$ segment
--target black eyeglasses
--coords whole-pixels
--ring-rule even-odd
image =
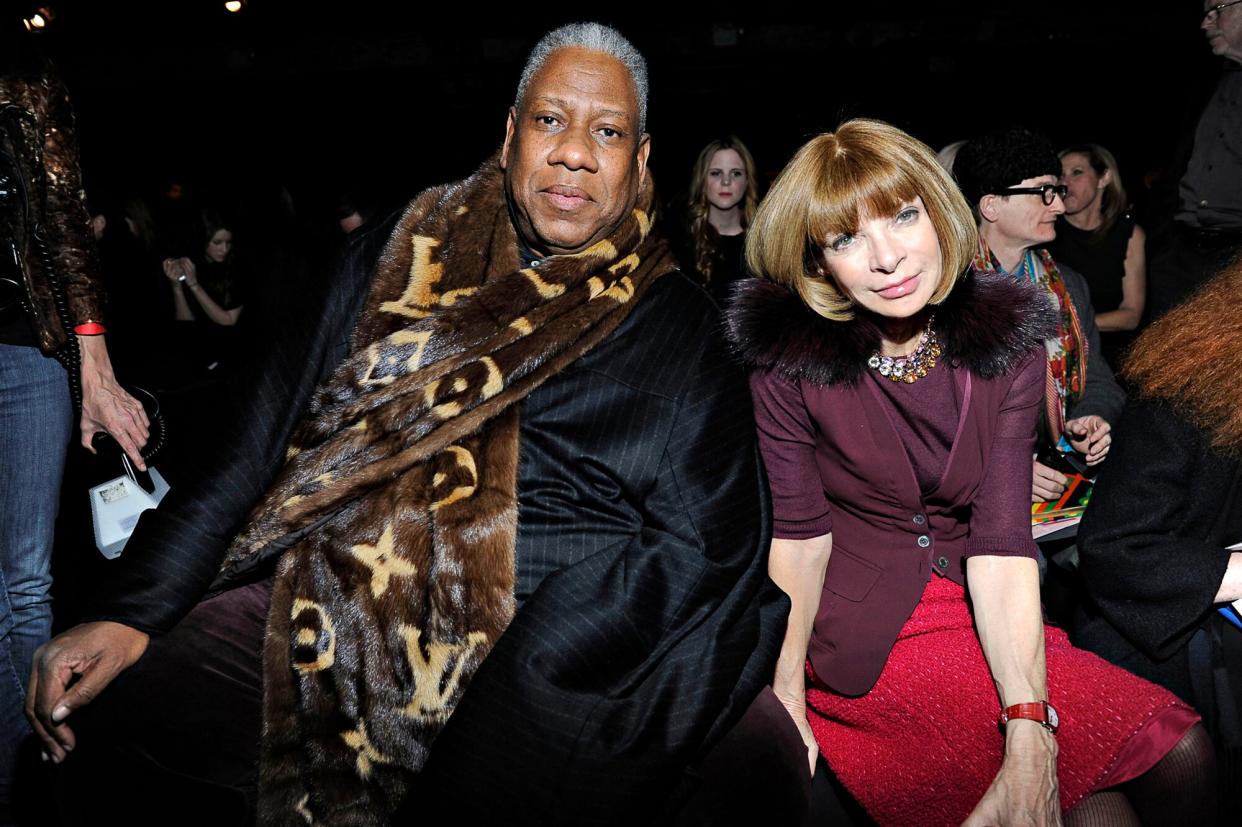
[[[1242,0],[1231,0],[1230,2],[1220,3],[1206,10],[1203,15],[1202,20],[1206,22],[1213,22],[1219,17],[1219,13],[1224,9],[1242,2]]]
[[[998,190],[993,194],[1000,195],[1017,195],[1021,194],[1040,195],[1045,205],[1051,206],[1057,197],[1064,199],[1068,192],[1068,186],[1047,184],[1037,187],[1017,187]],[[1233,0],[1233,2],[1242,2],[1242,0]]]

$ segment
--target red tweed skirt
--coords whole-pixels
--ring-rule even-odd
[[[997,728],[999,701],[960,585],[934,575],[911,618],[904,626],[875,687],[865,696],[849,699],[821,686],[808,666],[808,719],[826,762],[878,825],[958,825],[969,815],[1001,768],[1004,739]],[[1071,645],[1063,631],[1045,626],[1049,700],[1060,714],[1058,773],[1062,811],[1068,811],[1089,794],[1137,777],[1158,762],[1199,718],[1173,694]]]

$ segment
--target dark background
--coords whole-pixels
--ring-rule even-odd
[[[488,14],[477,4],[249,2],[242,14],[226,13],[222,0],[50,3],[57,17],[40,37],[75,96],[87,189],[160,191],[171,178],[181,180],[195,197],[285,190],[303,212],[330,212],[342,188],[369,187],[386,202],[399,204],[423,186],[463,177],[498,146],[523,59],[544,30],[584,16],[616,25],[649,58],[651,73],[652,168],[666,199],[685,188],[691,163],[702,145],[722,132],[737,132],[750,146],[769,181],[802,141],[854,114],[888,119],[937,147],[995,124],[1018,121],[1045,131],[1058,146],[1085,140],[1101,142],[1116,153],[1133,199],[1142,204],[1142,182],[1167,165],[1190,102],[1211,85],[1218,68],[1199,30],[1200,2],[892,2],[808,4],[795,11],[766,3],[677,7],[653,3],[582,6],[511,4],[504,15]]]

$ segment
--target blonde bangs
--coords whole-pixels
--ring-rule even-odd
[[[870,217],[895,215],[903,205],[913,201],[919,194],[918,184],[904,169],[877,158],[870,158],[855,150],[847,150],[839,153],[843,161],[824,170],[809,201],[807,219],[807,236],[814,244],[825,245],[833,236],[857,232],[862,221]],[[863,156],[851,160],[850,155]]]
[[[896,215],[901,207],[921,197],[928,216],[935,227],[941,248],[942,277],[930,303],[939,304],[951,291],[959,275],[969,264],[977,247],[977,229],[972,211],[948,173],[940,167],[929,147],[900,130],[882,122],[858,119],[843,124],[836,133],[826,133],[811,140],[796,153],[763,199],[746,239],[746,259],[752,271],[796,290],[810,308],[831,321],[852,318],[852,303],[823,271],[818,258],[819,250],[839,234],[856,232],[864,219]]]

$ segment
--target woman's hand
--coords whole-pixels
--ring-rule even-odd
[[[805,694],[776,692],[778,698],[789,713],[808,751],[808,758],[810,773],[814,775],[819,752],[818,745],[808,722],[805,704]]]
[[[1059,472],[1035,460],[1033,470],[1032,502],[1045,502],[1059,499],[1066,489],[1068,478]]]
[[[807,650],[819,604],[827,565],[831,554],[832,534],[828,534],[804,540],[773,539],[769,559],[769,576],[790,597],[790,610],[785,636],[777,662],[772,685],[773,691],[789,712],[807,748],[810,774],[814,776],[818,747],[808,722],[805,704]]]
[[[963,823],[963,827],[1006,827],[1013,825],[1036,827],[1058,827],[1061,823],[1056,765],[1057,748],[1054,736],[1036,722],[1018,718],[1007,725],[1005,757],[1000,772],[970,815]]]
[[[1097,414],[1068,420],[1065,424],[1066,437],[1074,449],[1085,455],[1087,464],[1094,465],[1102,461],[1106,456],[1111,446],[1111,425]]]
[[[191,259],[183,257],[165,259],[162,264],[164,273],[169,280],[175,284],[179,283],[182,276],[185,276],[187,286],[192,286],[197,283],[195,265]]]
[[[147,470],[140,451],[149,438],[149,420],[141,403],[125,391],[116,381],[104,341],[102,336],[78,336],[81,358],[82,414],[80,425],[82,445],[95,454],[91,439],[101,431],[111,435],[140,470]]]

